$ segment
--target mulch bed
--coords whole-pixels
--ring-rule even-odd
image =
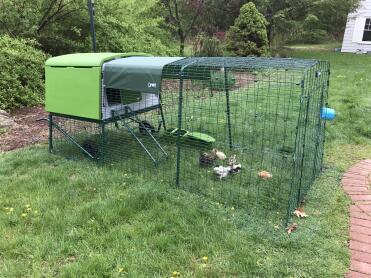
[[[12,119],[18,124],[11,128],[5,133],[0,135],[0,152],[12,151],[13,150],[25,147],[30,145],[47,141],[48,135],[48,126],[45,121],[37,122],[37,120],[43,118],[47,118],[47,114],[44,109],[44,107],[33,107],[29,108],[17,109],[11,112]]]

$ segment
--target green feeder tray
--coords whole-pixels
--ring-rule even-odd
[[[190,139],[196,141],[198,141],[203,143],[210,144],[214,143],[217,140],[211,136],[204,133],[196,132],[192,132],[182,129],[180,131],[180,136],[183,138]],[[172,135],[176,137],[178,133],[178,128],[173,129],[169,130],[170,135]]]

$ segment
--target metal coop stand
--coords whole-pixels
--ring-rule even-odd
[[[325,120],[321,115],[321,109],[327,106],[327,100],[330,72],[328,63],[314,60],[246,57],[240,58],[210,58],[154,57],[141,53],[89,53],[66,55],[49,59],[46,64],[46,109],[49,113],[49,150],[54,153],[61,153],[70,158],[86,157],[136,173],[143,177],[176,184],[180,187],[210,197],[219,202],[245,207],[257,211],[274,212],[287,221],[293,210],[300,205],[321,169],[325,136]]]

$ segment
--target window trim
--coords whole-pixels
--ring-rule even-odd
[[[362,38],[361,43],[371,44],[371,37],[370,40],[364,40],[365,34],[366,32],[370,32],[371,34],[371,17],[366,17],[365,20],[365,22],[362,33]]]

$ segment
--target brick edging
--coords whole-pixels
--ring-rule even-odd
[[[352,166],[343,176],[342,181],[343,189],[350,197],[352,201],[350,208],[350,242],[349,246],[351,254],[351,259],[350,270],[345,277],[354,278],[360,278],[367,277],[371,278],[371,190],[370,186],[371,164],[371,158],[360,162]]]

